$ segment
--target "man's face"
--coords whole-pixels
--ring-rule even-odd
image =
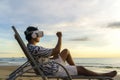
[[[32,39],[37,42],[40,42],[40,37],[38,37],[36,38]]]

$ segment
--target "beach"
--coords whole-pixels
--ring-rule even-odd
[[[119,63],[120,59],[118,58],[74,58],[75,64],[79,66],[83,66],[88,69],[93,71],[102,73],[107,72],[114,70],[116,70],[118,73],[116,77],[115,76],[114,80],[120,80],[120,61]],[[27,59],[25,58],[0,58],[0,80],[5,80],[11,72],[12,72],[21,65],[27,61]],[[43,79],[32,77],[30,78],[19,78],[16,80],[41,80]],[[51,80],[53,80],[52,78]],[[80,80],[82,80],[81,78]]]
[[[11,72],[15,70],[18,66],[0,66],[0,80],[5,80]],[[30,78],[19,78],[16,80],[41,80],[43,79],[32,77]],[[118,74],[115,78],[114,76],[114,80],[120,80],[120,75]],[[79,79],[81,80],[83,80],[83,79]],[[78,79],[74,79],[77,80],[78,80]],[[53,80],[52,78],[51,80]],[[84,80],[85,80],[86,79],[84,79]]]

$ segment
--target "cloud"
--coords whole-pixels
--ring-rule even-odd
[[[23,25],[30,24],[53,24],[63,22],[72,22],[76,20],[81,19],[84,17],[90,17],[91,21],[92,20],[95,18],[102,20],[106,18],[104,17],[108,15],[107,9],[108,11],[109,9],[109,5],[113,6],[112,5],[112,3],[116,1],[110,0],[74,0],[65,0],[67,1],[61,0],[53,0],[55,1],[49,0],[30,0],[29,2],[25,0],[15,1],[17,0],[11,0],[13,1],[7,0],[3,0],[1,1],[0,2],[0,17],[2,20],[1,19],[0,23],[4,23],[6,22],[10,24],[25,24]],[[112,8],[112,13],[113,12],[117,13],[119,11],[113,11],[114,9]],[[111,13],[111,10],[108,12]],[[108,17],[110,18],[109,15]],[[58,6],[59,5],[61,6]]]
[[[29,2],[24,0],[16,1],[15,0],[11,1],[5,1],[3,0],[0,4],[0,9],[2,13],[0,16],[2,16],[3,21],[0,21],[1,23],[4,22],[20,24],[40,23],[55,23],[71,21],[71,22],[77,19],[88,16],[97,14],[98,13],[105,7],[100,5],[107,5],[105,4],[109,2],[108,1],[90,0],[75,0],[77,1],[71,0],[65,0],[67,1],[61,0],[53,0],[55,1],[48,0],[50,1],[44,0],[39,0],[33,1],[35,0],[30,0]],[[59,5],[61,6],[58,6]]]
[[[111,22],[113,23],[109,23],[107,27],[110,28],[115,28],[120,29],[120,22]]]
[[[69,41],[89,41],[91,40],[87,37],[80,37],[82,38],[77,38],[69,39]]]

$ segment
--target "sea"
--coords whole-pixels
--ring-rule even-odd
[[[76,65],[79,66],[83,66],[88,69],[93,71],[100,72],[108,72],[114,70],[115,70],[119,73],[117,74],[120,74],[120,58],[75,58],[73,59]],[[26,62],[27,60],[27,59],[23,57],[21,58],[0,58],[0,66],[19,66]]]

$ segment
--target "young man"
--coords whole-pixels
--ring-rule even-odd
[[[30,52],[39,63],[41,63],[43,64],[39,66],[42,67],[43,70],[46,75],[50,75],[65,76],[66,74],[64,70],[59,65],[54,63],[54,62],[58,62],[64,65],[64,66],[68,71],[70,75],[78,75],[93,76],[105,76],[114,77],[117,73],[116,71],[112,71],[108,73],[97,73],[89,70],[81,66],[76,66],[72,58],[68,49],[64,49],[64,50],[60,52],[61,48],[62,40],[62,34],[61,32],[57,32],[56,34],[58,38],[58,41],[56,46],[55,47],[55,48],[50,49],[42,47],[43,46],[37,46],[37,43],[40,42],[40,38],[43,37],[43,32],[38,30],[36,27],[30,26],[29,26],[24,33],[25,33],[26,40],[28,41],[28,46],[27,44],[28,49]],[[66,61],[68,64],[67,66],[65,63]],[[49,57],[51,57],[52,56],[51,60]]]

